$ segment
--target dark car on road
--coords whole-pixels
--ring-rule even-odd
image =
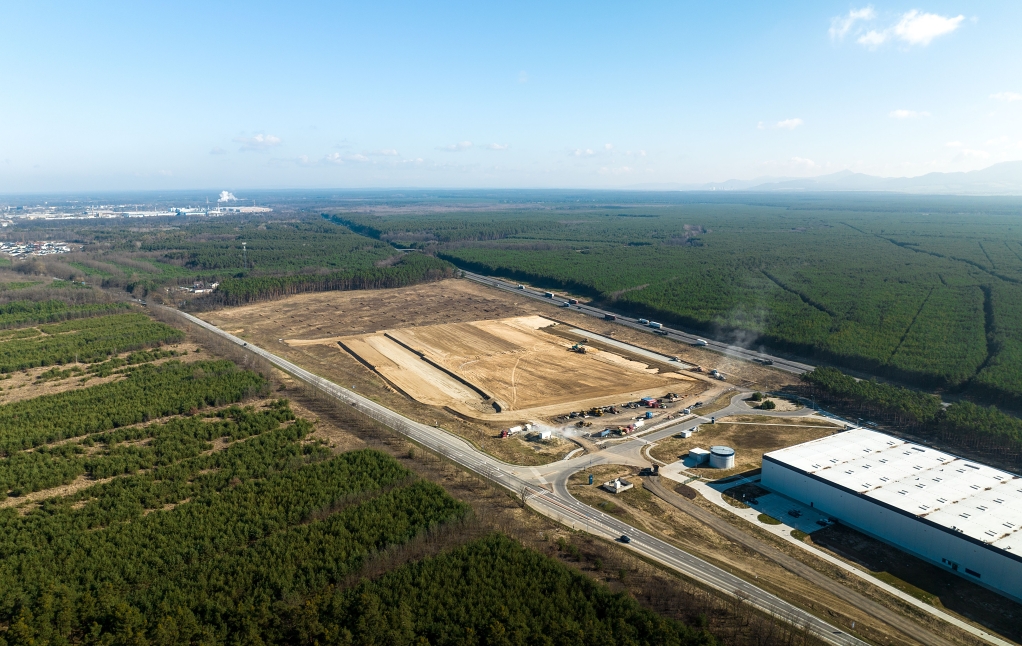
[[[626,535],[622,535],[619,540],[621,542],[626,544],[631,542],[630,536]]]

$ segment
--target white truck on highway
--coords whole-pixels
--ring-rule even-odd
[[[664,326],[661,323],[653,321],[648,322],[648,327],[655,329],[660,329]]]

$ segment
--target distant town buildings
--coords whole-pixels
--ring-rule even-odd
[[[52,206],[47,204],[31,206],[0,206],[0,226],[4,227],[9,226],[21,219],[34,220],[69,220],[158,217],[215,217],[231,214],[272,213],[272,208],[252,205],[246,206],[230,204],[239,200],[225,190],[220,195],[214,207],[209,203],[200,207],[167,207],[159,208],[136,204],[102,205],[91,205],[69,204],[62,206]]]
[[[40,256],[67,253],[74,251],[81,250],[79,246],[61,242],[41,241],[43,242],[0,242],[0,253],[6,254],[15,257]]]

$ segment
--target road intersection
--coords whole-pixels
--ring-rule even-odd
[[[590,464],[630,464],[648,466],[649,462],[640,455],[641,448],[658,437],[666,437],[703,420],[691,419],[594,454],[539,467],[526,467],[505,463],[483,452],[464,440],[443,429],[416,422],[371,400],[314,374],[291,362],[228,333],[196,317],[174,310],[175,314],[216,335],[246,349],[287,373],[429,449],[523,497],[531,508],[565,525],[611,540],[627,535],[631,540],[625,547],[728,595],[738,596],[756,608],[801,627],[805,627],[824,642],[838,646],[865,646],[865,642],[813,614],[755,586],[746,580],[578,501],[568,491],[567,481],[571,474]],[[723,415],[740,406],[748,413],[748,407],[737,401],[737,394],[729,406],[714,415]]]

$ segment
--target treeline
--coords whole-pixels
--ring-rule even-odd
[[[785,211],[768,204],[697,205],[658,208],[654,218],[608,216],[602,207],[580,207],[570,210],[518,210],[506,213],[479,212],[333,216],[335,220],[375,238],[429,248],[459,267],[586,295],[626,313],[791,352],[808,358],[930,388],[955,389],[992,403],[1022,407],[1022,240],[996,217],[943,218],[893,222],[883,210],[853,213],[835,211],[830,200]],[[697,247],[674,244],[697,234],[702,244]]]
[[[0,305],[0,329],[4,329],[32,324],[45,323],[51,323],[73,319],[89,317],[130,308],[127,303],[92,303],[76,305],[57,299],[45,300],[19,300]]]
[[[261,375],[237,369],[233,363],[226,361],[207,361],[185,364],[178,361],[171,361],[158,366],[145,364],[131,369],[125,379],[101,385],[23,400],[0,406],[0,454],[9,455],[14,452],[62,440],[148,421],[171,415],[193,413],[209,406],[219,406],[240,401],[261,392],[266,387],[266,381]]]
[[[962,449],[983,454],[997,454],[1002,457],[1022,458],[1022,420],[1004,413],[993,407],[984,407],[967,401],[955,402],[945,407],[938,397],[899,386],[884,384],[871,380],[858,380],[833,368],[821,367],[803,375],[803,395],[833,404],[861,415],[909,426],[916,435]]]
[[[434,257],[411,252],[402,257],[396,264],[385,267],[373,267],[320,274],[307,274],[234,278],[224,279],[217,290],[208,296],[192,301],[191,306],[197,309],[224,306],[234,306],[255,301],[279,298],[310,292],[333,290],[376,289],[400,287],[454,277],[457,272],[452,265]]]
[[[433,526],[462,517],[468,509],[431,483],[409,481],[409,473],[388,456],[372,451],[358,451],[331,458],[327,449],[300,442],[311,429],[307,423],[298,422],[218,451],[90,488],[73,496],[46,502],[42,509],[22,516],[12,510],[0,514],[0,615],[5,643],[116,643],[149,644],[270,642],[276,625],[295,600],[335,584],[360,567],[374,553],[405,542]]]
[[[12,338],[0,344],[0,374],[30,368],[75,362],[92,363],[104,360],[118,353],[183,341],[184,334],[179,330],[155,321],[140,313],[125,313],[86,319],[76,319],[57,324],[45,325],[38,328],[46,334],[21,338]]]
[[[719,643],[712,635],[647,611],[626,594],[615,593],[585,576],[502,535],[494,534],[442,555],[407,565],[348,590],[329,590],[284,615],[281,632],[274,636],[273,643],[357,645],[390,644],[596,644],[668,646],[709,646]]]
[[[130,427],[88,436],[82,440],[12,453],[0,462],[0,490],[13,497],[70,483],[83,474],[95,479],[131,474],[146,469],[169,465],[213,449],[212,440],[236,441],[277,429],[282,423],[296,419],[285,400],[279,400],[268,409],[258,411],[233,407],[216,412],[216,421],[209,421],[198,416],[173,419],[164,423]]]

